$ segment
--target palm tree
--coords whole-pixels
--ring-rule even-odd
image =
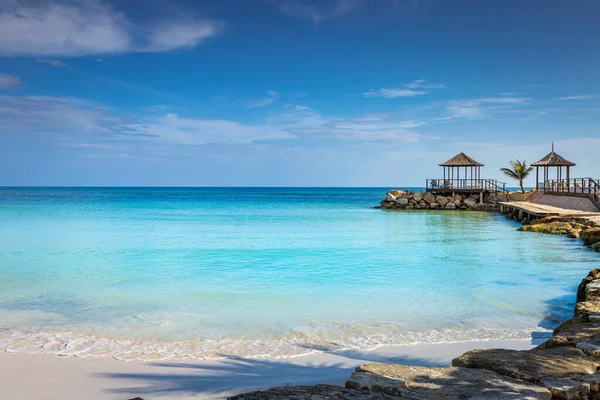
[[[525,192],[523,185],[523,182],[527,177],[533,170],[534,168],[527,165],[526,161],[522,162],[518,160],[516,161],[510,161],[511,165],[512,165],[512,169],[508,168],[501,168],[500,170],[507,176],[516,180],[518,180],[523,194]]]

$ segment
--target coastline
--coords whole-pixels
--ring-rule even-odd
[[[436,367],[449,367],[452,359],[467,351],[478,348],[505,348],[524,350],[533,348],[539,341],[523,340],[492,340],[396,346],[383,346],[371,351],[347,351],[313,354],[290,358],[243,358],[201,361],[125,362],[106,357],[60,357],[44,354],[0,353],[0,397],[14,400],[29,399],[62,400],[66,398],[83,398],[87,400],[124,399],[139,397],[144,399],[179,400],[194,399],[199,400],[222,399],[235,394],[276,386],[330,384],[342,386],[354,369],[360,365],[369,362],[379,362]]]

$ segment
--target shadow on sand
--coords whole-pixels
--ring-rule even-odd
[[[339,362],[308,363],[294,362],[298,359],[257,359],[233,358],[212,362],[152,363],[151,365],[160,369],[160,373],[141,374],[129,373],[105,373],[97,376],[101,378],[109,378],[121,381],[130,381],[133,386],[116,389],[112,389],[111,393],[127,396],[159,396],[172,395],[176,397],[180,395],[194,395],[200,398],[210,398],[237,392],[242,388],[263,388],[277,386],[327,383],[341,385],[350,375],[357,366],[366,362],[380,362],[439,367],[447,366],[447,364],[419,358],[399,357],[365,357],[365,353],[348,351],[334,353],[340,358]]]
[[[199,398],[219,398],[238,392],[277,386],[327,383],[341,385],[350,375],[356,366],[368,362],[378,362],[435,367],[447,367],[448,363],[433,359],[403,356],[386,356],[375,352],[343,351],[335,351],[323,346],[306,346],[310,349],[329,354],[328,358],[322,362],[313,361],[308,363],[297,358],[283,359],[264,359],[232,358],[209,362],[166,362],[149,364],[158,372],[141,374],[133,373],[108,373],[98,374],[99,378],[109,378],[119,382],[120,388],[110,390],[112,394],[123,395],[122,399],[138,396],[145,398],[164,396],[170,397],[193,396]],[[540,344],[549,338],[551,334],[547,331],[572,316],[575,299],[575,287],[572,294],[557,297],[548,301],[546,315],[539,323],[540,331],[532,331],[532,345]],[[444,384],[443,378],[439,383]]]

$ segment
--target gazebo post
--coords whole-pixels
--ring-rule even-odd
[[[539,190],[539,168],[540,167],[536,166],[536,190]]]

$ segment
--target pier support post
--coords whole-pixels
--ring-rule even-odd
[[[480,202],[478,203],[483,204],[483,192],[480,192]]]

